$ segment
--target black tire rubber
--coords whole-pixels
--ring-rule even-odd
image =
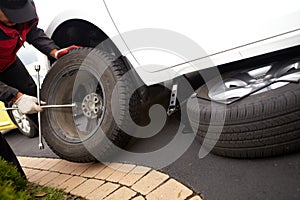
[[[200,98],[207,95],[208,91],[206,84],[197,90],[197,103],[189,104],[188,111],[190,114],[190,121],[192,126],[198,128],[197,137],[202,144],[205,138],[207,142],[206,146],[212,148],[212,153],[223,156],[239,158],[255,158],[279,155],[293,152],[300,149],[300,89],[299,84],[290,84],[274,90],[250,96],[242,100],[229,105],[224,109],[224,105],[218,103],[214,103],[206,99]],[[221,119],[225,112],[225,121],[224,126],[220,135],[213,131],[223,125],[215,122],[210,125],[210,119]],[[197,116],[200,112],[200,120],[197,120]],[[209,125],[212,131],[208,132]],[[222,109],[226,111],[222,113]],[[213,146],[208,144],[216,144]]]
[[[23,134],[25,136],[30,137],[28,138],[33,138],[37,136],[38,134],[38,129],[34,122],[32,121],[26,116],[26,119],[29,123],[30,130],[28,132],[23,130],[23,127],[20,127],[16,120],[14,115],[13,115],[12,111],[8,111],[8,113],[10,117],[13,122],[18,128],[22,135]]]
[[[123,77],[127,70],[122,61],[96,49],[85,48],[81,48],[72,51],[68,54],[64,56],[55,63],[45,78],[42,87],[41,95],[43,100],[50,104],[66,104],[72,102],[72,95],[67,96],[74,87],[71,85],[57,85],[63,77],[78,71],[78,67],[84,63],[94,69],[93,73],[98,80],[102,83],[106,97],[105,103],[106,107],[101,124],[86,140],[78,142],[69,141],[61,136],[67,135],[66,131],[74,131],[75,122],[63,120],[69,118],[73,119],[72,109],[64,110],[61,115],[55,113],[62,111],[58,109],[45,109],[42,113],[42,125],[43,135],[50,148],[59,156],[64,159],[75,162],[88,162],[106,158],[114,154],[117,148],[122,148],[128,143],[131,137],[120,129],[118,125],[122,126],[127,123],[128,117],[124,115],[119,116],[117,125],[112,115],[111,101],[112,91],[117,81],[121,84],[117,87],[118,95],[118,102],[120,110],[130,109],[132,119],[136,119],[138,102],[137,95],[128,96],[133,86],[133,81],[127,77]],[[101,77],[98,73],[108,66]],[[108,142],[102,138],[106,136],[112,143]],[[98,131],[103,129],[104,136]]]

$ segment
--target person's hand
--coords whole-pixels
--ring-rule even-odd
[[[31,114],[39,112],[43,111],[42,110],[42,109],[38,104],[37,106],[38,99],[35,97],[24,94],[18,98],[15,102],[20,112],[24,114]]]
[[[55,58],[58,59],[64,55],[67,55],[65,54],[69,53],[69,51],[73,49],[82,48],[79,46],[74,45],[67,47],[56,51],[54,55]]]

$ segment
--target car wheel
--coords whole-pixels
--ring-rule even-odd
[[[33,121],[32,121],[24,114],[17,110],[11,110],[13,111],[8,111],[8,113],[10,117],[14,123],[18,128],[21,133],[26,136],[30,138],[37,136],[38,132],[38,130],[36,126]],[[12,108],[17,106],[13,104]]]
[[[204,85],[197,90],[197,102],[188,106],[188,110],[191,114],[191,123],[193,127],[197,127],[197,137],[203,145],[211,149],[213,153],[224,156],[244,158],[251,158],[278,155],[295,151],[299,149],[300,145],[300,89],[298,81],[300,78],[300,63],[298,59],[287,62],[274,63],[270,65],[245,70],[237,72],[233,72],[223,75],[223,82],[216,79],[211,80],[208,84]],[[211,118],[218,119],[214,116],[221,112],[213,108],[212,104],[225,106],[224,124],[221,133],[213,130],[218,130],[218,123],[210,123]],[[200,121],[195,118],[195,112],[200,113]],[[208,85],[212,86],[208,89]]]
[[[96,49],[84,48],[73,50],[55,63],[45,78],[42,87],[42,99],[49,104],[67,104],[74,103],[77,105],[72,108],[55,108],[45,109],[42,113],[42,129],[44,138],[51,149],[60,157],[70,161],[79,162],[87,162],[106,158],[115,153],[116,149],[124,147],[130,141],[130,136],[120,129],[121,126],[127,123],[128,117],[122,114],[115,120],[113,116],[113,106],[117,106],[119,110],[130,110],[132,119],[135,119],[137,107],[137,95],[129,95],[132,89],[133,81],[127,76],[123,76],[127,71],[127,69],[122,61]],[[112,97],[114,88],[117,82],[117,96],[116,100],[119,105],[112,105]]]

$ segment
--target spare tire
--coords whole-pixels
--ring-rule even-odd
[[[300,88],[297,82],[300,78],[300,60],[297,59],[287,62],[274,63],[271,65],[234,72],[229,73],[222,75],[223,79],[222,81],[215,79],[199,88],[196,92],[197,101],[193,104],[188,104],[188,112],[192,114],[190,120],[192,126],[197,128],[197,137],[202,144],[207,148],[212,149],[212,152],[218,155],[241,158],[251,158],[271,156],[293,152],[300,149]],[[220,110],[216,109],[219,106],[225,107],[223,115],[218,117],[224,119],[223,124],[213,123],[209,122],[212,118],[217,119],[216,115],[220,114]],[[258,91],[247,96],[252,91]],[[195,117],[199,114],[200,116],[199,120]],[[219,126],[223,126],[220,130]],[[286,82],[290,81],[294,83]],[[259,90],[263,86],[264,88]]]
[[[130,92],[133,87],[133,81],[127,76],[122,76],[128,71],[121,59],[116,59],[108,54],[95,49],[85,48],[81,48],[72,51],[57,61],[46,76],[43,83],[41,93],[41,98],[49,104],[59,105],[75,103],[76,106],[72,108],[53,108],[45,109],[42,113],[42,129],[43,135],[49,147],[60,157],[67,160],[77,162],[88,162],[107,158],[115,152],[115,149],[124,147],[130,141],[130,136],[119,128],[126,123],[128,116],[121,115],[115,120],[112,114],[112,107],[111,100],[113,91],[117,82],[119,83],[116,87],[117,97],[116,101],[120,110],[130,110],[132,119],[136,119],[137,101],[137,95],[129,96]]]

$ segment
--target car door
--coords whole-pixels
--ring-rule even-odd
[[[194,42],[202,48],[202,52],[193,52],[187,56],[189,60],[196,60],[210,56],[216,64],[221,64],[225,63],[292,46],[297,44],[294,39],[288,44],[284,43],[285,37],[281,36],[300,30],[300,4],[299,0],[279,1],[266,0],[262,1],[257,0],[247,1],[229,0],[225,1],[217,0],[191,0],[187,1],[177,0],[154,0],[148,1],[132,0],[122,1],[114,0],[104,1],[116,26],[126,42],[128,47],[140,65],[144,67],[147,72],[155,72],[171,67],[187,60],[174,59],[174,56],[159,55],[159,53],[149,54],[149,48],[147,53],[143,53],[140,47],[136,48],[136,43],[143,43],[144,40],[151,40],[151,37],[155,37],[152,41],[162,41],[174,38],[173,44],[182,45],[182,48],[189,48],[189,45],[183,45],[178,42],[175,37],[162,35],[148,34],[132,37],[127,33],[139,30],[153,29],[160,30],[168,30],[172,34],[178,34],[185,37],[189,40]],[[164,63],[160,65],[149,65],[149,62],[154,63]],[[280,36],[278,40],[273,39]]]

